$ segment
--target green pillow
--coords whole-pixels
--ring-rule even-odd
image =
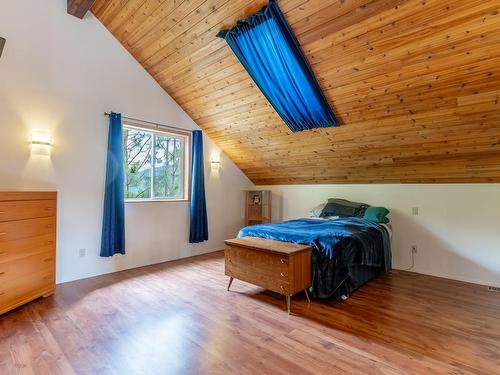
[[[368,207],[364,213],[364,217],[365,219],[379,223],[389,223],[389,219],[386,216],[391,212],[387,209],[383,207]]]

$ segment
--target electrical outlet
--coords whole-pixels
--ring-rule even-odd
[[[412,245],[411,248],[411,250],[413,254],[417,254],[418,253],[418,249],[416,245]]]
[[[81,257],[85,257],[86,255],[86,250],[85,248],[81,248],[80,250],[79,248],[79,256]]]
[[[413,207],[412,210],[412,215],[414,216],[418,216],[419,212],[419,208],[417,207]]]

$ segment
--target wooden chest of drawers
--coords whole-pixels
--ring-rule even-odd
[[[230,277],[228,291],[234,278],[239,279],[286,296],[288,313],[290,313],[291,295],[304,290],[309,300],[307,290],[311,285],[311,246],[296,244],[253,237],[245,237],[226,240],[225,257],[225,274]]]
[[[8,311],[41,296],[47,296],[53,293],[55,288],[56,229],[57,196],[55,192],[0,192],[0,314]]]

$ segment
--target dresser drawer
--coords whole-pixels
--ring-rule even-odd
[[[56,216],[56,200],[33,200],[31,201],[0,201],[0,222],[20,220],[44,217]]]
[[[55,269],[55,251],[49,251],[42,253],[36,254],[10,261],[11,262],[0,263],[0,285],[11,282],[15,280],[39,271],[44,271],[48,270],[53,272]]]
[[[288,276],[289,264],[289,260],[287,256],[243,248],[241,248],[230,246],[226,246],[226,262],[232,265],[236,265],[252,271],[253,272],[260,274],[268,275],[275,278],[282,278]]]
[[[55,233],[50,233],[45,235],[20,239],[12,241],[6,241],[0,242],[0,264],[39,253],[53,251],[55,254],[56,238]]]
[[[55,234],[56,228],[56,217],[48,217],[46,218],[42,218],[5,222],[0,222],[0,242],[12,241],[49,234]]]
[[[53,290],[55,286],[55,279],[54,272],[50,270],[41,270],[36,272],[35,272],[5,283],[0,283],[0,313],[7,311],[14,307],[31,300]]]
[[[253,250],[246,248],[240,248],[231,246],[227,246],[225,252],[226,261],[225,262],[225,269],[226,275],[257,285],[263,288],[283,294],[288,295],[290,290],[289,285],[289,259],[287,255],[283,255],[263,252],[258,250]]]
[[[240,264],[232,263],[226,263],[225,272],[226,275],[258,286],[284,295],[288,295],[290,291],[290,284],[288,279],[279,277],[278,275],[265,272],[258,272],[254,269],[251,269]]]

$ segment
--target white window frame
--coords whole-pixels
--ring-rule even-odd
[[[126,120],[122,122],[122,127],[125,128],[138,130],[154,134],[153,135],[153,147],[151,148],[152,158],[151,171],[152,169],[151,182],[151,198],[125,198],[125,203],[158,202],[186,202],[190,200],[191,169],[190,154],[192,137],[190,132],[158,125],[143,124],[135,121]],[[155,135],[179,138],[183,140],[182,161],[183,167],[181,173],[181,184],[182,197],[178,198],[166,198],[164,197],[154,198],[154,174],[155,160],[154,153]]]

